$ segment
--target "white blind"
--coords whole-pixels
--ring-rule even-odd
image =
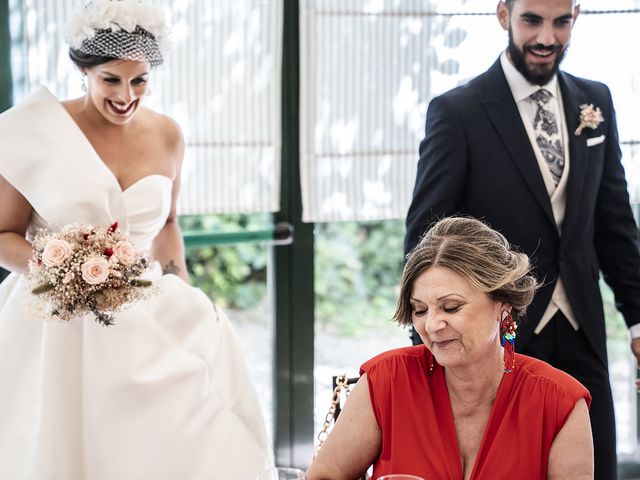
[[[183,213],[241,213],[277,211],[279,207],[280,151],[280,98],[282,19],[282,3],[277,0],[201,0],[183,1],[158,0],[156,4],[165,8],[172,20],[172,49],[164,64],[154,71],[150,84],[153,95],[144,100],[146,105],[174,117],[182,127],[186,142],[186,150],[179,210]],[[14,6],[12,16],[12,32],[14,44],[24,46],[23,55],[14,55],[18,98],[38,85],[45,84],[61,99],[80,95],[81,77],[67,56],[68,47],[64,41],[64,29],[72,7],[77,4],[72,0],[23,0]]]
[[[640,103],[640,62],[636,53],[637,45],[640,45],[640,0],[589,0],[581,2],[584,14],[579,17],[572,36],[572,43],[562,68],[575,75],[604,82],[610,89],[613,97],[624,166],[632,204],[640,204],[640,124],[637,113]],[[606,34],[608,40],[603,43],[595,38],[596,31]],[[595,13],[589,15],[589,9]]]
[[[378,0],[301,0],[301,121],[300,142],[304,221],[374,220],[405,217],[413,189],[419,142],[423,138],[426,107],[431,98],[469,80],[487,69],[507,45],[507,34],[500,27],[495,17],[495,0],[400,0],[393,2]],[[582,13],[574,29],[571,47],[562,68],[574,74],[603,81],[611,87],[616,105],[625,166],[632,199],[640,203],[640,123],[635,121],[640,89],[640,62],[629,60],[635,57],[634,46],[640,43],[638,0],[615,1],[616,13],[610,0],[583,0]]]
[[[426,100],[430,91],[430,69],[432,58],[429,45],[432,40],[429,17],[401,14],[400,8],[410,3],[415,12],[426,12],[420,1],[391,3],[336,0],[301,0],[300,34],[301,38],[301,116],[300,147],[304,221],[366,220],[404,217],[411,192],[406,186],[412,184],[415,174],[416,147],[423,127]]]

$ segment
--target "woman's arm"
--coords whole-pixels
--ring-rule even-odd
[[[33,209],[29,203],[4,177],[0,176],[0,266],[11,271],[24,274],[28,273],[28,261],[32,254],[32,245],[24,238]]]
[[[189,279],[186,264],[183,238],[177,216],[177,202],[180,186],[180,174],[182,162],[184,155],[184,141],[181,133],[177,125],[172,121],[167,119],[168,125],[166,129],[168,132],[167,138],[170,139],[168,147],[172,152],[171,156],[175,159],[176,165],[176,173],[173,184],[172,193],[172,202],[170,212],[165,225],[153,241],[151,255],[160,262],[163,273],[172,273],[178,276],[188,283]]]
[[[547,479],[578,480],[589,480],[594,478],[594,465],[593,442],[588,410],[585,400],[581,398],[576,403],[572,412],[552,443],[548,464]]]
[[[166,224],[154,240],[151,253],[154,258],[159,261],[164,274],[172,273],[178,276],[188,283],[189,279],[186,265],[182,233],[175,213],[172,209]]]
[[[374,414],[369,393],[367,375],[363,374],[350,394],[333,429],[307,472],[307,480],[353,480],[363,475],[379,454],[381,447],[381,432]]]

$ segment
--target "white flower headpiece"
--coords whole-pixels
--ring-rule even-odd
[[[110,56],[117,58],[140,60],[141,55],[153,65],[162,64],[162,57],[168,47],[168,28],[164,13],[161,9],[143,0],[94,0],[84,6],[79,6],[72,14],[68,24],[67,39],[70,47],[88,54]],[[132,57],[134,51],[138,52]]]

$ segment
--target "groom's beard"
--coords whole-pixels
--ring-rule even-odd
[[[525,78],[531,84],[542,86],[547,84],[553,77],[558,72],[560,64],[564,58],[567,47],[562,49],[561,45],[557,44],[551,46],[535,45],[524,46],[522,51],[514,43],[511,29],[508,30],[509,42],[507,51],[512,62],[515,67]],[[532,49],[541,50],[546,50],[550,52],[556,52],[556,59],[552,65],[542,65],[542,64],[530,66],[527,65],[524,57],[525,51],[531,51]]]

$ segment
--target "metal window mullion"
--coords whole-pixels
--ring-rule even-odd
[[[299,0],[284,1],[283,10],[282,107],[281,114],[282,136],[281,167],[281,210],[274,215],[274,222],[288,222],[294,226],[294,241],[291,245],[272,248],[270,276],[275,323],[274,352],[274,443],[277,465],[307,467],[311,459],[313,448],[313,373],[314,351],[314,253],[313,224],[302,223],[302,207],[300,183],[300,148],[299,94],[300,72],[299,47]]]
[[[10,31],[9,6],[9,0],[0,0],[0,112],[4,111],[13,105],[13,79],[11,67],[11,47],[12,43]]]
[[[13,80],[11,68],[11,41],[9,15],[9,0],[0,0],[0,113],[13,106]],[[0,268],[0,283],[8,275],[7,271]]]

